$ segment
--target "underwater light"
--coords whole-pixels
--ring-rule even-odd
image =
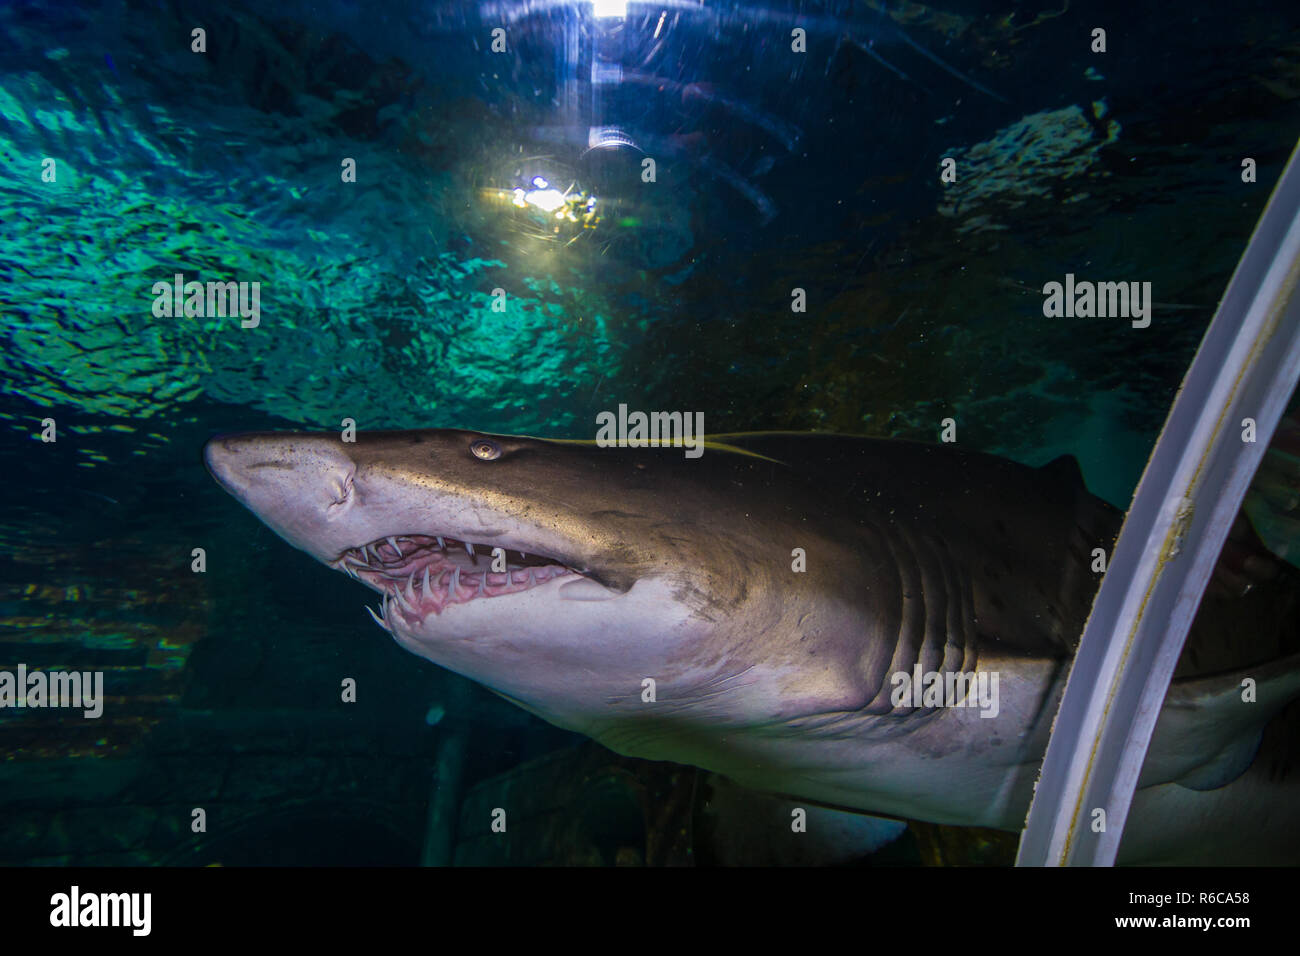
[[[598,18],[622,18],[626,17],[627,0],[592,0],[593,13]]]
[[[527,192],[525,198],[528,203],[546,212],[554,212],[566,204],[565,196],[557,190],[553,189],[539,189]]]
[[[569,185],[563,191],[552,184],[569,176],[566,172],[540,174],[535,167],[526,171],[515,169],[511,175],[514,184],[479,189],[481,197],[507,208],[513,207],[516,224],[530,223],[541,228],[540,238],[573,242],[583,231],[597,228],[603,219],[600,199],[581,186],[576,178],[568,179]]]

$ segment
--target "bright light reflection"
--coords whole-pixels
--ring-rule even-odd
[[[553,212],[565,204],[565,198],[562,193],[554,189],[528,191],[525,198],[527,202],[547,212]]]

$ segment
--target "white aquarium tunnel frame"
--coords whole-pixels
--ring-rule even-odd
[[[1154,727],[1199,602],[1246,492],[1300,376],[1300,146],[1291,157],[1243,255],[1181,387],[1134,496],[1075,656],[1020,844],[1017,865],[1112,865]],[[1256,442],[1242,442],[1243,420],[1256,421]],[[1095,809],[1105,809],[1105,830],[1094,832]]]

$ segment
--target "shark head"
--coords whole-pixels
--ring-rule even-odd
[[[708,706],[713,722],[759,705],[750,693],[729,716],[720,701],[728,681],[760,660],[760,635],[743,626],[757,604],[767,603],[770,618],[793,612],[761,578],[775,566],[788,574],[788,562],[755,562],[756,553],[786,554],[755,520],[746,520],[741,488],[711,472],[719,462],[714,456],[688,461],[679,449],[626,449],[452,430],[359,433],[353,442],[321,434],[261,433],[216,437],[206,446],[205,461],[218,482],[289,543],[381,595],[373,617],[406,649],[471,678],[558,725],[597,737],[630,714],[644,715],[645,680],[652,679],[680,711]]]

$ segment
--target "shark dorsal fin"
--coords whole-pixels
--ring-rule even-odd
[[[1041,474],[1049,476],[1062,483],[1072,487],[1085,487],[1084,479],[1080,466],[1076,457],[1070,454],[1064,454],[1043,465],[1038,469]]]

